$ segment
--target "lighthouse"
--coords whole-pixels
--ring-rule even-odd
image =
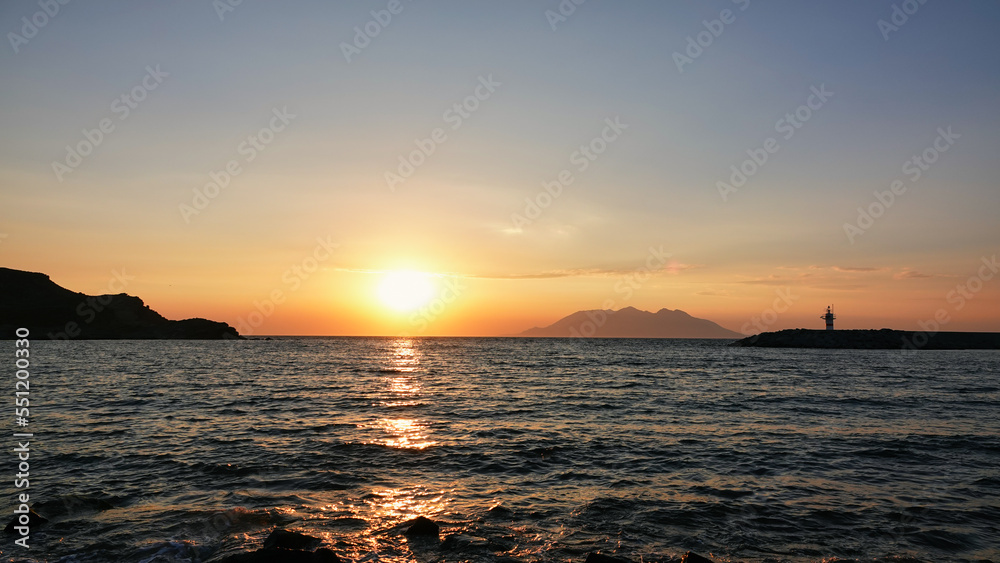
[[[826,323],[826,330],[830,331],[834,330],[834,319],[836,318],[832,311],[832,306],[828,306],[825,315],[821,316],[820,318],[824,319]]]

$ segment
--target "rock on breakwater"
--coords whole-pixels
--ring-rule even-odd
[[[976,349],[1000,349],[1000,333],[958,332],[943,332],[905,331],[888,329],[872,330],[833,330],[787,329],[780,331],[762,333],[733,342],[731,346],[746,347],[803,348],[848,349],[945,350]]]

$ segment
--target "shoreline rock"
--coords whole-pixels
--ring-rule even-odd
[[[403,534],[409,537],[421,537],[439,539],[440,526],[433,521],[423,516],[420,516],[416,518],[403,523],[409,525]]]
[[[28,514],[29,523],[27,525],[31,528],[35,528],[49,522],[49,520],[39,514],[32,508],[30,508]],[[3,533],[11,535],[15,533],[15,527],[22,526],[22,525],[19,521],[19,515],[15,515],[13,519],[7,524]]]
[[[270,548],[262,548],[252,552],[233,555],[222,559],[220,563],[341,563],[341,559],[331,550],[327,548],[321,548],[314,551],[297,550],[272,547]]]
[[[220,563],[341,563],[341,559],[330,549],[322,547],[311,551],[322,544],[322,540],[316,537],[275,527],[270,533],[265,540],[262,548],[251,552],[236,554],[222,559]]]

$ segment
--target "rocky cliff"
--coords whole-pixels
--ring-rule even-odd
[[[125,294],[92,296],[71,291],[52,282],[47,275],[0,267],[0,339],[11,339],[15,337],[15,330],[20,327],[28,328],[33,339],[206,339],[241,338],[234,328],[225,323],[196,318],[177,321],[168,320],[145,305],[140,298]]]

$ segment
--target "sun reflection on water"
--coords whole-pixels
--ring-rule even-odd
[[[408,449],[423,449],[435,445],[436,441],[430,440],[426,432],[426,425],[414,419],[382,419],[378,423],[389,436],[384,442],[385,445],[392,447]]]
[[[419,357],[417,352],[413,346],[413,341],[408,339],[398,339],[393,343],[391,351],[393,355],[392,360],[391,370],[402,373],[407,373],[415,371],[419,363]]]
[[[381,395],[379,405],[388,408],[407,408],[419,406],[422,393],[421,381],[417,373],[420,361],[419,351],[414,347],[414,342],[409,339],[398,339],[393,342],[390,349],[389,366],[381,371],[387,374],[379,385],[385,390]],[[428,435],[428,424],[424,421],[414,418],[397,416],[383,416],[372,425],[381,430],[386,435],[379,443],[390,447],[405,449],[423,449],[437,444]]]
[[[444,512],[449,500],[448,492],[443,490],[431,491],[417,487],[415,488],[393,488],[376,490],[372,492],[371,507],[377,520],[386,523],[398,523],[419,516],[433,517]]]
[[[430,437],[430,422],[416,416],[426,400],[422,387],[420,352],[416,342],[401,338],[387,344],[375,384],[375,415],[364,426],[373,434],[372,442],[398,450],[422,450],[438,443]],[[356,538],[357,544],[347,553],[359,557],[376,552],[378,560],[388,563],[413,561],[415,557],[408,540],[395,528],[407,520],[420,516],[431,518],[443,514],[454,497],[454,491],[426,487],[424,483],[408,482],[404,480],[373,488],[359,499],[363,504],[358,512],[368,523],[368,529]]]
[[[419,552],[415,553],[409,539],[400,533],[404,522],[419,516],[435,519],[440,518],[454,497],[454,490],[428,489],[418,485],[390,488],[375,488],[363,496],[359,506],[351,505],[352,511],[364,517],[368,524],[366,529],[346,542],[341,547],[341,553],[354,561],[374,561],[386,563],[409,563],[426,559]]]

